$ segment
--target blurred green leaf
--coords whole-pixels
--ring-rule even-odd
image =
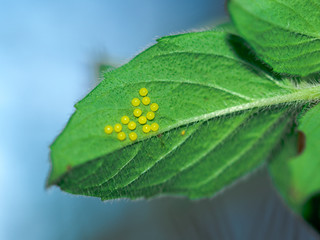
[[[299,129],[306,135],[305,142],[305,149],[302,154],[298,157],[289,162],[289,168],[292,173],[293,178],[294,194],[294,199],[296,199],[297,203],[301,203],[316,193],[320,192],[320,146],[320,104],[319,104],[313,108],[306,113],[301,119]],[[304,141],[301,138],[300,141]]]
[[[240,33],[249,43],[257,53],[260,58],[270,65],[276,72],[304,76],[320,71],[320,2],[317,0],[275,0],[277,1],[263,0],[258,1],[252,0],[230,0],[228,5],[231,17],[237,29]]]
[[[57,184],[64,190],[71,193],[95,196],[105,199],[124,197],[134,198],[151,196],[161,194],[175,194],[198,198],[212,195],[259,166],[270,156],[282,137],[292,125],[302,103],[320,98],[320,85],[311,85],[295,86],[289,80],[278,81],[258,66],[260,65],[248,56],[243,58],[243,44],[240,38],[220,29],[212,31],[191,33],[161,38],[158,43],[139,55],[126,65],[105,74],[105,79],[90,93],[76,105],[76,111],[64,130],[51,146],[52,169],[48,184]],[[152,102],[158,103],[159,107],[154,121],[160,125],[159,132],[144,134],[139,124],[135,131],[138,135],[138,141],[132,142],[128,139],[121,141],[117,140],[116,134],[106,135],[103,130],[105,125],[118,123],[123,115],[127,115],[136,122],[132,113],[134,108],[130,104],[132,98],[139,97],[138,90],[147,87]],[[150,106],[141,106],[144,115]],[[124,126],[124,131],[128,137],[130,131]]]
[[[293,208],[299,212],[301,212],[303,204],[314,195],[320,192],[320,176],[319,172],[320,168],[320,121],[319,123],[320,115],[320,103],[306,113],[299,121],[299,128],[300,132],[293,134],[291,138],[294,144],[288,143],[285,149],[287,155],[283,154],[282,158],[272,162],[270,167],[272,175],[274,176],[275,182],[284,196]],[[299,156],[299,150],[303,151]],[[302,149],[304,145],[306,149]]]

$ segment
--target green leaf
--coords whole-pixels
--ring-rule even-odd
[[[258,1],[252,0],[230,0],[228,6],[231,17],[236,27],[241,34],[249,43],[257,53],[260,58],[270,65],[275,71],[280,73],[306,76],[312,73],[320,71],[320,2],[317,0],[262,0]]]
[[[158,43],[139,55],[126,65],[105,74],[105,79],[86,97],[76,105],[76,111],[64,130],[51,146],[52,169],[48,183],[58,185],[67,192],[99,197],[105,199],[124,197],[134,198],[165,194],[185,195],[194,198],[210,196],[262,164],[270,155],[281,137],[292,124],[302,102],[320,98],[320,86],[314,85],[295,86],[288,81],[278,81],[259,68],[259,64],[252,59],[244,60],[238,56],[245,54],[241,39],[220,29],[212,31],[191,33],[161,38]],[[159,107],[154,121],[160,125],[159,132],[144,134],[139,124],[135,132],[139,135],[137,142],[131,142],[128,138],[124,141],[117,140],[116,134],[106,135],[103,130],[105,125],[118,123],[124,114],[133,119],[131,99],[138,96],[139,88],[147,87],[152,102],[158,103]],[[144,115],[149,107],[141,107]],[[128,135],[129,131],[125,126],[123,131]]]
[[[320,141],[320,104],[318,104],[304,115],[300,120],[300,134],[294,134],[291,138],[295,144],[288,144],[286,147],[284,152],[292,152],[288,155],[284,154],[276,161],[273,161],[270,166],[271,173],[273,176],[276,184],[288,202],[296,211],[301,212],[304,204],[314,195],[320,193],[320,176],[319,172],[320,166],[320,147],[319,149]],[[301,155],[297,156],[297,147],[305,142],[305,148]]]

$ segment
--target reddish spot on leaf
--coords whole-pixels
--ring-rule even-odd
[[[306,142],[306,136],[302,131],[298,131],[298,135],[297,150],[298,155],[302,154],[305,148]]]
[[[73,168],[72,167],[71,165],[67,165],[66,169],[67,167],[67,171],[69,171]]]
[[[160,138],[164,135],[162,134],[158,134],[157,137]]]

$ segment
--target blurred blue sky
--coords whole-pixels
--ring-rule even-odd
[[[157,37],[212,25],[211,23],[225,17],[223,0],[157,0],[61,1],[8,1],[0,0],[0,223],[0,240],[31,239],[91,239],[98,231],[107,234],[120,227],[133,205],[139,205],[148,210],[149,203],[139,203],[122,200],[102,203],[99,199],[69,195],[56,188],[45,190],[45,181],[50,168],[49,159],[49,146],[62,129],[74,110],[73,105],[90,91],[95,84],[97,64],[103,62],[118,65],[122,64],[147,47],[154,43]],[[234,234],[243,233],[250,234],[250,226],[258,217],[245,216],[246,211],[253,216],[263,206],[261,200],[271,192],[271,208],[276,200],[264,172],[263,178],[258,177],[255,185],[241,188],[214,200],[214,210],[218,214],[210,216],[221,220],[220,231],[226,231],[220,236],[235,236],[223,228],[224,223],[235,226]],[[193,204],[181,201],[175,201],[175,209],[186,203],[188,209],[201,203]],[[267,184],[267,190],[262,195],[256,191],[262,187],[258,184]],[[202,211],[206,212],[207,205],[203,205]],[[253,211],[246,209],[251,205]],[[210,218],[207,222],[210,230]],[[236,226],[243,222],[240,228]],[[275,227],[274,232],[280,231]]]

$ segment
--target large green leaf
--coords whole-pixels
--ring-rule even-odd
[[[241,35],[250,43],[259,56],[273,68],[276,72],[303,76],[320,71],[320,2],[316,0],[230,0],[228,4],[231,17]]]
[[[286,130],[291,127],[302,102],[320,98],[320,86],[316,85],[295,86],[288,81],[278,81],[259,68],[259,64],[252,59],[245,60],[243,57],[246,53],[240,38],[221,30],[215,30],[167,37],[159,39],[157,44],[146,50],[127,64],[111,72],[105,74],[105,79],[86,97],[76,105],[76,110],[65,129],[51,146],[52,169],[48,183],[58,185],[64,190],[72,193],[96,196],[105,199],[124,197],[148,197],[159,194],[178,194],[196,198],[211,196],[216,192],[260,165],[268,158]],[[157,112],[155,121],[161,126],[157,133],[142,134],[140,125],[136,131],[139,137],[136,142],[117,140],[116,135],[106,135],[103,130],[106,124],[114,124],[120,121],[121,116],[126,115],[132,118],[133,108],[130,104],[131,99],[138,96],[138,90],[143,87],[147,87],[151,101],[158,103],[160,108]],[[128,134],[129,130],[125,128],[124,132]]]
[[[275,182],[279,187],[284,196],[296,210],[301,211],[304,204],[308,200],[314,195],[320,193],[320,147],[319,149],[320,141],[320,104],[319,104],[310,110],[299,120],[300,124],[299,128],[301,132],[299,134],[294,134],[291,138],[296,144],[289,144],[285,147],[283,156],[276,161],[273,161],[270,166],[271,172],[274,177]],[[305,148],[302,153],[298,156],[297,147],[301,144],[305,145]],[[289,151],[292,153],[288,155]]]

